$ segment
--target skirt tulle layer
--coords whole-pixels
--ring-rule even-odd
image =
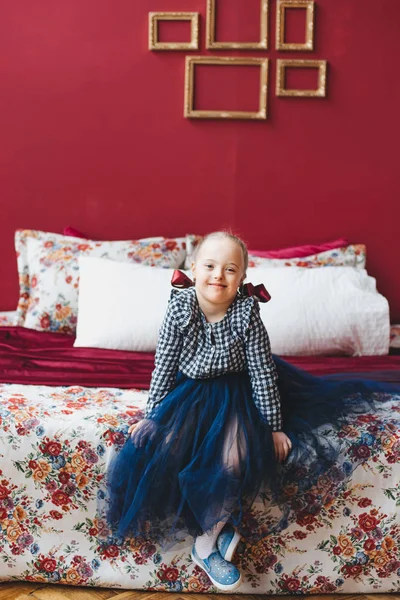
[[[166,396],[153,413],[126,442],[111,464],[108,473],[108,522],[119,536],[147,534],[149,529],[180,530],[196,535],[209,529],[219,521],[228,520],[238,525],[258,494],[262,492],[273,502],[279,503],[282,490],[294,480],[300,493],[307,492],[320,476],[335,465],[341,449],[332,431],[341,427],[355,415],[377,410],[379,405],[400,392],[400,385],[364,380],[344,380],[313,376],[292,366],[281,359],[274,357],[278,372],[285,432],[291,439],[293,447],[286,464],[278,465],[275,458],[271,427],[261,419],[254,403],[249,377],[245,372],[228,374],[211,379],[193,380],[178,374],[175,388]]]

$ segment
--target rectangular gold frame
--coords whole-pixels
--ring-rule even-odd
[[[219,42],[215,40],[216,22],[216,0],[207,0],[206,42],[206,48],[210,50],[266,50],[268,49],[268,10],[269,0],[260,0],[260,38],[259,42]]]
[[[149,12],[149,50],[177,51],[178,50],[199,50],[199,13],[193,12]],[[158,42],[158,21],[189,21],[191,24],[191,42]]]
[[[276,89],[276,95],[282,97],[326,97],[327,60],[303,60],[277,59],[277,66]],[[286,89],[285,84],[285,70],[287,67],[302,68],[319,68],[318,79],[318,88],[315,90],[306,90]]]
[[[303,51],[312,51],[314,48],[314,0],[278,0],[276,15],[276,50]],[[288,8],[306,8],[306,41],[303,43],[285,43],[285,10]]]
[[[184,108],[184,115],[186,118],[199,119],[234,119],[263,120],[267,119],[268,72],[268,59],[253,57],[249,58],[235,57],[186,56],[185,81]],[[258,65],[260,68],[260,84],[259,109],[257,112],[249,111],[230,111],[208,110],[194,110],[194,77],[195,65],[223,65],[228,66],[232,65],[251,66]]]

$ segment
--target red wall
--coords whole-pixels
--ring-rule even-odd
[[[179,235],[188,231],[203,232],[230,225],[244,236],[252,246],[268,248],[345,236],[368,245],[370,273],[377,277],[380,290],[390,299],[393,319],[400,318],[400,296],[398,274],[400,212],[397,192],[400,88],[398,70],[400,51],[400,3],[396,0],[317,0],[315,53],[250,52],[245,55],[270,56],[269,120],[265,122],[192,121],[183,118],[184,53],[147,51],[147,16],[149,11],[192,10],[205,14],[205,0],[3,0],[0,4],[0,283],[0,309],[14,309],[18,295],[12,232],[19,227],[59,231],[69,223],[98,238],[126,238],[159,234]],[[275,59],[279,57],[325,58],[329,61],[328,95],[326,99],[275,98]],[[227,108],[254,106],[255,72],[235,69],[228,74],[206,69],[199,72],[199,105],[203,108],[213,102]],[[220,38],[238,38],[255,33],[259,0],[218,0],[224,23],[217,28]],[[270,48],[274,47],[275,0],[271,0]],[[200,52],[204,54],[205,27],[202,19]],[[296,17],[291,23],[292,36],[299,35]],[[171,30],[163,29],[163,36],[171,37]]]

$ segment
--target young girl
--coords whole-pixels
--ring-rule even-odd
[[[268,335],[260,316],[259,301],[267,300],[265,287],[257,297],[252,286],[243,289],[248,260],[247,248],[239,238],[222,231],[206,235],[198,246],[192,268],[193,284],[182,273],[177,284],[187,288],[172,291],[166,315],[160,332],[145,418],[129,428],[131,436],[110,467],[108,480],[110,501],[109,520],[120,535],[146,533],[148,526],[181,527],[195,537],[192,552],[192,560],[206,572],[216,588],[230,592],[240,586],[241,574],[231,560],[240,538],[231,523],[238,525],[245,510],[249,508],[263,485],[274,494],[286,477],[290,479],[290,469],[278,480],[278,464],[287,459],[294,443],[295,466],[314,453],[316,460],[311,472],[316,477],[334,463],[339,451],[318,433],[321,424],[340,421],[341,415],[350,411],[360,412],[371,404],[371,395],[365,394],[354,403],[354,383],[324,381],[299,371],[271,354]],[[313,481],[304,479],[303,488],[312,485]]]

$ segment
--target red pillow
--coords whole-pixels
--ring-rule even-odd
[[[87,235],[74,228],[70,226],[66,227],[65,227],[63,231],[63,235],[81,238],[89,239]]]
[[[264,258],[273,258],[282,259],[299,258],[308,256],[329,250],[347,246],[349,245],[349,241],[345,238],[342,238],[329,242],[319,244],[285,248],[277,250],[249,250],[249,254],[252,255]]]

